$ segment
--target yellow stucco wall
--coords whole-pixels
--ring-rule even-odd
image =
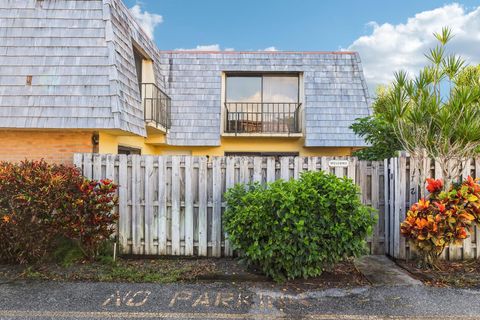
[[[99,131],[99,153],[104,154],[117,154],[119,146],[129,147],[134,148],[141,149],[141,153],[148,155],[153,155],[157,154],[156,146],[145,143],[146,138],[140,136],[130,135],[120,135]]]
[[[276,138],[259,138],[223,137],[221,140],[221,146],[215,147],[181,147],[164,145],[158,148],[160,154],[173,154],[173,152],[180,154],[219,156],[223,156],[225,152],[298,152],[302,156],[343,156],[351,154],[353,148],[347,147],[303,147],[304,139]]]
[[[358,148],[344,147],[304,147],[304,140],[300,138],[276,138],[234,137],[222,137],[220,146],[206,147],[196,147],[172,146],[165,144],[165,139],[163,135],[151,136],[145,138],[133,135],[129,136],[113,134],[108,132],[100,132],[99,137],[99,152],[105,154],[109,153],[116,154],[118,150],[118,146],[123,146],[141,149],[142,154],[151,155],[192,155],[199,156],[203,155],[216,156],[223,156],[225,152],[298,152],[302,156],[345,156],[349,155]]]

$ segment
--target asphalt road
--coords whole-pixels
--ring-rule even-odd
[[[480,290],[468,290],[414,286],[380,287],[362,287],[350,289],[331,289],[305,292],[300,294],[291,293],[277,289],[273,290],[268,284],[227,283],[167,284],[68,283],[50,282],[17,282],[0,284],[0,319],[204,319],[396,319],[480,319]]]

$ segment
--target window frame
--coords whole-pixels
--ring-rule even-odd
[[[122,145],[118,145],[117,148],[117,154],[134,155],[142,155],[142,151],[141,148],[130,147],[128,146]]]
[[[241,103],[237,101],[228,101],[228,77],[258,77],[261,79],[260,96],[260,103],[270,103],[264,101],[264,77],[297,77],[297,99],[294,103],[301,103],[301,81],[301,72],[225,72],[225,83],[224,87],[225,97],[224,103]],[[249,103],[246,100],[245,103]],[[251,103],[257,103],[256,101]]]
[[[133,45],[132,48],[133,55],[135,68],[135,72],[139,88],[140,96],[141,100],[143,97],[142,88],[144,72],[143,67],[143,61],[147,59],[143,53],[139,50],[137,46]]]
[[[224,156],[232,156],[237,157],[241,156],[254,157],[276,157],[274,158],[283,157],[297,157],[299,156],[299,152],[280,152],[282,151],[277,152],[273,151],[269,152],[258,151],[237,151],[239,152],[233,151],[224,152]]]

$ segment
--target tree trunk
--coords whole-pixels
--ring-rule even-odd
[[[424,252],[420,250],[419,250],[421,258],[420,265],[422,269],[434,269],[439,270],[440,268],[438,264],[439,258],[445,248],[441,248],[443,249],[439,252],[434,252],[436,251],[430,252]]]

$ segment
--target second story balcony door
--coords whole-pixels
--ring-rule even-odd
[[[144,116],[147,127],[146,129],[153,128],[165,134],[170,127],[170,122],[171,100],[169,96],[157,86],[154,75],[153,66],[153,61],[140,51],[138,45],[134,45],[132,49],[134,58],[137,80],[139,87],[139,94],[144,110]]]
[[[300,109],[301,105],[299,97],[299,78],[298,74],[280,74],[250,75],[234,74],[232,75],[227,75],[226,82],[225,121],[224,129],[225,133],[242,134],[282,134],[301,133],[301,118]]]

